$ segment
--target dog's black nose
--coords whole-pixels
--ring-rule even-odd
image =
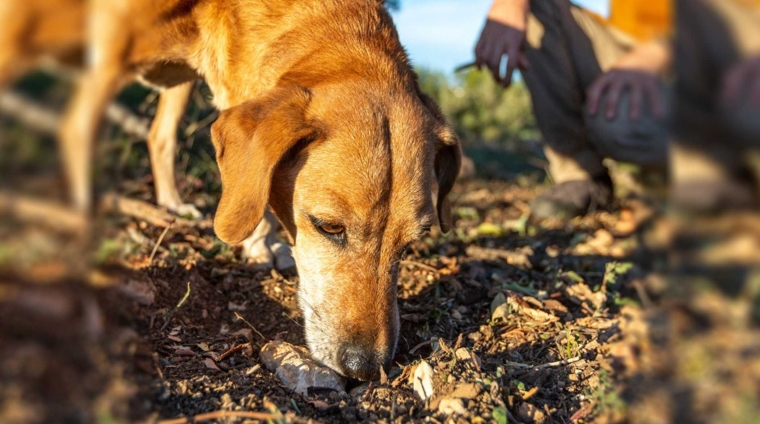
[[[344,375],[361,380],[369,381],[379,378],[379,374],[382,364],[373,350],[361,347],[360,345],[348,343],[344,343],[339,350],[339,359],[341,368]]]

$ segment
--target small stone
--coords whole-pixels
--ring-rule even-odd
[[[413,374],[413,388],[415,393],[424,401],[431,397],[434,394],[432,380],[433,370],[427,361],[422,360],[416,367]]]
[[[245,302],[241,303],[237,303],[230,301],[228,303],[228,309],[229,311],[238,312],[246,311],[247,310],[247,306]]]
[[[449,415],[466,415],[467,410],[466,409],[464,403],[461,399],[453,398],[447,398],[441,400],[438,407],[438,411],[444,414]]]
[[[479,384],[468,383],[459,385],[449,396],[455,398],[472,399],[476,397],[482,392],[482,388]]]
[[[124,285],[119,287],[120,291],[125,295],[137,303],[143,306],[149,306],[153,304],[155,300],[155,293],[156,289],[154,285],[148,281],[130,280]]]
[[[332,370],[319,364],[313,360],[305,348],[280,341],[274,341],[266,344],[261,350],[260,357],[266,368],[275,374],[287,387],[302,395],[306,396],[309,387],[319,387],[333,389],[345,393],[344,380]]]
[[[545,413],[540,409],[533,405],[529,403],[522,403],[519,407],[517,412],[520,419],[525,422],[536,423],[543,423],[546,419]]]

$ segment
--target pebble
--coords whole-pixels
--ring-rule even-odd
[[[543,423],[546,419],[546,415],[542,410],[531,404],[526,402],[521,404],[518,409],[518,416],[521,421],[532,423]]]
[[[464,403],[461,399],[453,398],[447,398],[441,400],[438,407],[438,411],[444,414],[449,415],[466,415],[467,410],[466,409]]]

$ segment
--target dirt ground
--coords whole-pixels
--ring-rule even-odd
[[[101,223],[99,244],[92,255],[96,267],[84,278],[69,277],[74,241],[6,220],[2,226],[0,305],[0,423],[96,422],[150,422],[222,411],[252,411],[273,422],[624,422],[754,422],[760,390],[760,344],[733,299],[707,289],[695,309],[681,301],[677,307],[668,302],[668,286],[658,274],[658,257],[642,253],[642,233],[653,210],[640,201],[628,201],[615,213],[600,211],[564,226],[548,223],[537,225],[527,222],[528,202],[541,187],[525,178],[509,182],[475,180],[459,184],[454,195],[458,224],[448,236],[437,234],[413,244],[402,263],[399,284],[402,336],[389,378],[371,383],[349,382],[345,393],[314,388],[306,397],[287,389],[259,360],[259,349],[269,340],[279,339],[303,346],[302,321],[295,299],[298,276],[255,270],[239,260],[235,251],[216,240],[206,220],[193,227],[165,229],[113,214]],[[432,369],[433,396],[424,402],[416,395],[410,378],[424,360]],[[246,418],[230,417],[225,422],[241,422]]]
[[[399,285],[402,334],[393,366],[383,380],[367,383],[347,381],[345,393],[313,387],[305,396],[290,391],[261,361],[258,353],[267,342],[277,339],[304,346],[302,319],[295,298],[299,277],[294,273],[257,270],[240,260],[239,253],[215,238],[210,224],[219,184],[205,128],[214,118],[205,92],[198,89],[181,129],[184,136],[178,160],[181,195],[205,211],[205,219],[195,223],[147,221],[115,213],[103,213],[89,245],[61,233],[0,217],[0,423],[179,423],[195,417],[225,422],[509,422],[755,423],[760,415],[760,272],[718,269],[710,274],[694,268],[676,278],[666,273],[670,252],[659,243],[661,207],[635,189],[617,194],[623,199],[611,211],[598,211],[568,223],[528,221],[529,203],[545,186],[538,177],[510,174],[503,163],[478,164],[481,174],[503,178],[460,181],[452,195],[456,226],[447,236],[436,233],[412,245],[401,263]],[[53,142],[34,137],[18,125],[0,117],[0,190],[19,189],[64,198]],[[97,190],[155,203],[145,146],[109,128],[99,148]],[[148,117],[155,111],[155,97],[135,93],[136,110]],[[422,401],[414,383],[427,382],[433,395]],[[615,174],[620,187],[633,186],[624,172]],[[48,97],[65,98],[65,90],[52,89]]]

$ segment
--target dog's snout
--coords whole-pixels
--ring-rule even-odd
[[[378,356],[371,347],[364,347],[360,344],[354,343],[344,343],[339,350],[339,359],[342,372],[349,377],[367,381],[378,378],[380,374],[380,369],[383,365],[382,361],[378,357]]]

